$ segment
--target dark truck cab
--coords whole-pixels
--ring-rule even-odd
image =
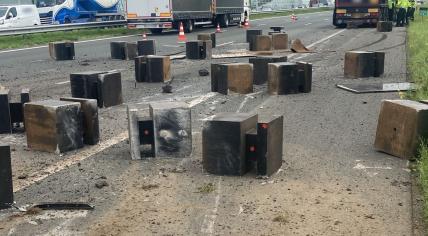
[[[345,27],[349,24],[358,25],[368,24],[369,25],[376,25],[379,20],[380,16],[380,9],[383,4],[383,0],[335,0],[335,6],[333,16],[333,25],[340,27]]]

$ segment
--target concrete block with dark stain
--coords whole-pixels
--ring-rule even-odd
[[[169,81],[171,78],[171,61],[169,56],[160,56],[148,55],[146,61],[147,59],[147,81],[145,82],[149,82],[160,83]]]
[[[153,120],[154,130],[155,152],[155,157],[171,157],[182,158],[190,156],[192,149],[192,127],[191,110],[187,104],[183,102],[158,102],[150,104],[150,114]]]
[[[125,48],[125,59],[128,60],[134,60],[138,55],[138,50],[137,43],[135,42],[127,42]]]
[[[146,56],[139,56],[134,59],[135,64],[135,80],[138,82],[147,82],[148,79],[147,60]]]
[[[111,42],[110,44],[111,58],[113,59],[124,60],[126,59],[126,55],[125,50],[126,52],[126,46],[127,42],[121,41],[117,41],[115,42]]]
[[[119,105],[123,103],[122,90],[122,86],[121,73],[116,71],[111,71],[98,75],[98,96],[97,98],[99,107],[109,107]]]
[[[52,100],[26,103],[24,106],[24,113],[28,147],[33,150],[60,153],[62,153],[83,147],[83,141],[81,121],[81,103]]]
[[[374,54],[374,72],[373,76],[375,77],[379,77],[384,74],[384,70],[385,56],[385,52],[373,52]]]
[[[345,58],[344,73],[345,77],[352,78],[359,78],[370,77],[374,76],[375,72],[375,60],[374,54],[373,52],[361,51],[350,51],[345,53]]]
[[[255,36],[260,35],[264,34],[262,33],[264,32],[260,29],[247,29],[246,34],[246,42],[251,44],[251,42],[255,40]]]
[[[3,209],[10,208],[11,206],[14,202],[13,191],[12,172],[11,153],[10,146],[4,144],[0,144],[0,210]]]
[[[420,140],[428,138],[428,105],[414,101],[408,100],[383,100],[381,106],[378,122],[374,146],[377,150],[402,158],[408,159],[416,157],[418,148],[420,144]]]
[[[75,58],[75,53],[74,42],[52,42],[50,43],[49,44],[49,54],[52,59],[57,60],[74,60]]]
[[[263,118],[259,120],[257,127],[257,143],[256,150],[258,159],[257,160],[257,174],[270,176],[275,173],[280,169],[282,165],[283,147],[283,116],[270,116],[272,117]]]
[[[142,40],[137,42],[138,52],[138,56],[152,55],[156,55],[156,41],[154,40]]]
[[[150,118],[149,107],[146,105],[128,105],[127,109],[128,115],[128,124],[129,138],[131,158],[134,160],[140,160],[144,157],[155,157],[155,149],[154,136],[153,121],[151,117]]]
[[[221,94],[227,95],[228,93],[228,83],[227,72],[227,68],[225,65],[228,63],[220,64],[222,63],[218,64],[213,63],[212,65],[211,63],[211,91],[213,92],[217,92]]]
[[[283,62],[281,63],[270,63],[268,66],[268,93],[272,95],[282,95],[298,93],[299,91],[299,78],[298,67],[296,63]]]
[[[215,48],[216,46],[216,33],[200,33],[202,34],[198,34],[197,38],[198,40],[207,41],[211,41],[212,45],[212,48]]]
[[[93,99],[73,98],[60,98],[61,101],[79,102],[81,106],[82,120],[83,140],[84,144],[90,145],[94,145],[98,143],[100,139],[98,110],[97,100]]]
[[[204,169],[209,173],[219,175],[226,175],[243,176],[248,170],[246,152],[246,134],[251,130],[256,128],[258,116],[256,115],[244,113],[221,113],[212,117],[204,122],[202,133],[202,156]]]
[[[249,59],[249,63],[253,64],[253,74],[254,84],[256,85],[260,85],[266,83],[268,79],[268,64],[271,63],[283,62],[287,62],[287,56],[262,56],[258,57],[252,58]]]
[[[70,81],[71,93],[72,97],[77,98],[82,98],[97,99],[98,97],[98,76],[103,73],[105,73],[106,72],[98,71],[85,71],[87,72],[82,72],[74,73],[70,74]]]
[[[310,93],[312,88],[312,69],[313,67],[311,63],[303,62],[296,62],[297,67],[298,71],[298,75],[299,79],[298,78],[299,84],[299,92],[304,93]]]
[[[268,35],[256,35],[254,39],[250,44],[250,51],[271,51],[272,49],[272,37]]]
[[[210,41],[195,40],[193,41],[187,41],[186,44],[186,58],[188,59],[195,60],[206,59],[210,59],[212,54],[211,49],[212,51],[212,42]]]
[[[275,50],[284,50],[289,48],[288,43],[288,34],[284,33],[273,33],[272,36],[272,48]]]
[[[0,134],[8,133],[12,133],[11,121],[11,117],[9,103],[9,90],[7,89],[0,89]]]

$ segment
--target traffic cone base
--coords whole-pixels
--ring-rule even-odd
[[[247,29],[250,28],[249,19],[247,18],[245,18],[244,27],[245,28]]]
[[[216,34],[217,33],[222,33],[220,26],[220,24],[217,24]]]

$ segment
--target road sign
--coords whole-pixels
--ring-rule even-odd
[[[426,7],[421,7],[419,10],[420,17],[421,16],[428,16],[428,8]]]

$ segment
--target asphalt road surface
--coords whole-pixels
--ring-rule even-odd
[[[312,93],[281,96],[268,96],[265,85],[255,87],[254,94],[226,96],[210,92],[210,78],[197,75],[200,68],[210,69],[210,62],[248,62],[248,58],[237,58],[206,61],[174,60],[171,71],[174,77],[172,94],[161,94],[161,84],[135,84],[133,61],[110,60],[109,42],[117,40],[136,41],[140,36],[82,42],[76,45],[76,60],[59,62],[49,59],[46,46],[23,50],[0,51],[0,84],[17,95],[21,88],[31,88],[33,100],[56,99],[62,96],[70,96],[69,73],[82,71],[116,69],[122,71],[124,105],[99,110],[102,139],[99,145],[60,155],[32,151],[27,148],[24,134],[0,135],[0,142],[10,143],[12,147],[15,197],[18,206],[24,207],[41,202],[88,202],[96,207],[93,211],[53,211],[22,213],[17,210],[0,211],[0,235],[423,235],[418,205],[421,201],[416,190],[408,161],[377,152],[372,148],[381,99],[399,98],[399,93],[355,94],[335,88],[336,83],[362,84],[376,81],[395,82],[406,81],[406,33],[404,28],[396,28],[390,33],[380,33],[371,28],[337,29],[331,25],[331,12],[301,15],[295,24],[287,17],[251,21],[251,25],[268,31],[269,26],[284,25],[291,39],[300,38],[314,53],[288,55],[290,61],[304,61],[314,64]],[[261,116],[284,115],[284,146],[283,165],[280,171],[269,179],[256,179],[252,172],[242,177],[213,176],[203,170],[201,164],[201,127],[204,119],[214,114],[225,112],[254,112]],[[150,159],[139,161],[131,161],[128,142],[126,104],[174,100],[187,102],[192,107],[193,151],[191,157],[183,159]],[[351,50],[378,50],[386,52],[385,74],[381,78],[347,79],[343,77],[343,60],[345,52]],[[245,49],[245,30],[231,26],[217,36],[220,47],[214,50],[214,54]],[[178,44],[176,32],[149,37],[157,40],[158,53],[164,55],[183,52],[183,44]],[[214,191],[202,194],[198,189],[208,184],[214,185]],[[213,28],[204,28],[186,36],[194,40],[198,32],[211,32]],[[94,185],[104,179],[109,185],[99,189]]]

